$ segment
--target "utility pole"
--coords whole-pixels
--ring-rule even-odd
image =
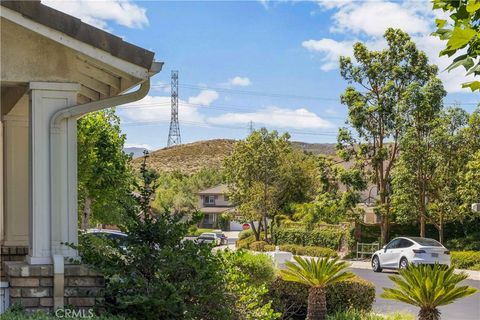
[[[250,134],[253,133],[254,130],[253,123],[251,120],[249,123],[249,132]]]
[[[178,115],[178,71],[172,71],[171,74],[171,118],[167,145],[168,147],[176,145],[181,144],[181,140],[179,124]]]

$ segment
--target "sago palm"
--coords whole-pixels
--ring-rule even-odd
[[[307,320],[325,320],[327,310],[326,306],[326,286],[332,284],[355,277],[352,273],[344,271],[349,265],[346,261],[339,262],[338,258],[334,259],[322,258],[317,259],[313,258],[307,259],[297,256],[293,256],[296,263],[290,262],[286,262],[287,269],[279,271],[281,276],[284,280],[301,283],[310,286],[309,290],[308,301]]]
[[[467,286],[456,286],[468,277],[465,273],[455,274],[453,266],[448,268],[437,264],[432,265],[410,265],[405,269],[399,271],[400,276],[388,276],[397,285],[393,288],[385,288],[381,296],[386,299],[398,300],[416,306],[420,308],[418,316],[420,320],[440,320],[440,315],[439,306],[450,304],[456,300],[473,294],[477,291],[475,288]]]

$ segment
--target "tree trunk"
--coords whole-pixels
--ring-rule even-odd
[[[264,221],[265,237],[265,242],[268,242],[268,223],[267,218],[268,217],[264,216]]]
[[[250,224],[251,228],[254,233],[256,240],[257,241],[259,241],[259,237],[260,237],[259,231],[257,231],[255,225],[254,226],[254,221],[251,221]]]
[[[440,320],[440,313],[438,309],[436,308],[421,308],[418,315],[419,320]]]
[[[310,287],[309,292],[308,299],[307,320],[322,320],[326,319],[327,308],[326,307],[326,295],[324,287],[317,287],[313,286],[315,287]]]
[[[438,232],[439,234],[439,242],[443,244],[444,240],[444,225],[443,216],[440,216]]]
[[[425,217],[422,213],[420,216],[420,237],[424,238],[425,236]]]
[[[389,237],[389,223],[388,218],[386,215],[382,215],[381,218],[380,228],[381,230],[381,239],[382,245],[384,245],[388,243]]]
[[[92,199],[87,195],[85,198],[83,211],[82,214],[82,229],[86,230],[88,229],[90,216],[91,210]]]

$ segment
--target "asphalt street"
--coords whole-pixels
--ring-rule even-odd
[[[381,273],[376,273],[367,269],[349,269],[354,273],[363,278],[374,283],[376,290],[376,300],[374,304],[374,310],[382,313],[386,312],[405,311],[412,313],[416,315],[419,309],[404,303],[391,300],[387,300],[380,298],[380,295],[383,291],[382,287],[393,287],[393,283],[387,276],[397,273],[393,271],[385,271]],[[453,304],[441,307],[440,308],[442,320],[480,320],[480,293],[477,293],[472,296],[458,300]],[[476,288],[480,290],[480,281],[472,280],[465,280],[461,285],[468,285]]]

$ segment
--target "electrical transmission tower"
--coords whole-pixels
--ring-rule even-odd
[[[178,115],[178,71],[172,71],[171,74],[171,118],[167,145],[168,147],[176,145],[181,144],[181,140],[179,124]]]

